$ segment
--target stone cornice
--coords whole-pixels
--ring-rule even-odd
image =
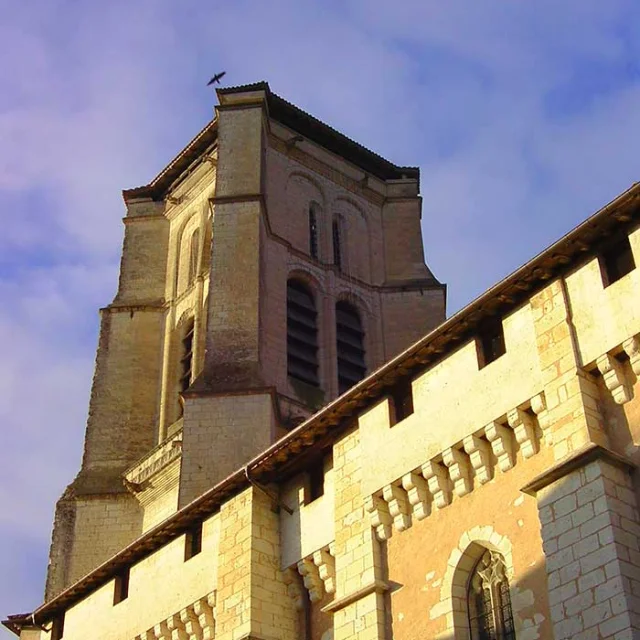
[[[548,469],[522,487],[520,491],[535,497],[539,491],[572,472],[583,467],[596,460],[603,460],[628,472],[632,472],[636,466],[631,460],[605,447],[595,444],[589,444],[574,452],[568,457]]]

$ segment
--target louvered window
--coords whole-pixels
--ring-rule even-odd
[[[336,331],[337,339],[338,379],[339,393],[342,394],[364,377],[366,370],[365,361],[364,334],[358,310],[347,302],[341,301],[336,304]]]
[[[302,283],[296,280],[290,280],[287,284],[287,359],[288,375],[313,386],[319,386],[318,367],[317,319],[317,314],[313,296],[309,289]]]
[[[180,392],[186,391],[190,385],[192,375],[193,355],[194,325],[193,321],[190,321],[183,339],[182,340],[182,350],[180,362],[180,373],[179,388]]]

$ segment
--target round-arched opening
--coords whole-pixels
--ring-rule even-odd
[[[318,343],[317,312],[313,294],[306,284],[296,279],[290,279],[287,283],[287,367],[288,375],[307,384],[317,387],[319,386],[318,364]]]
[[[342,300],[336,303],[336,329],[337,351],[338,387],[340,395],[345,392],[359,381],[364,378],[366,372],[364,338],[364,332],[358,309],[347,301]]]

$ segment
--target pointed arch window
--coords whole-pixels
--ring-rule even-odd
[[[318,259],[319,213],[317,203],[311,203],[309,210],[309,253],[312,258]]]
[[[470,576],[468,586],[467,599],[469,615],[469,623],[472,640],[515,640],[516,636],[514,626],[509,587],[504,560],[500,554],[487,549],[480,558]]]
[[[364,333],[358,310],[352,305],[345,301],[339,301],[336,305],[336,324],[338,380],[339,394],[343,393],[364,378],[366,372],[364,340]]]
[[[200,233],[199,229],[196,229],[192,234],[190,239],[188,271],[188,286],[191,286],[195,280],[197,274],[198,264],[199,245]]]
[[[288,375],[292,377],[315,387],[319,386],[318,366],[317,313],[313,294],[306,285],[297,280],[289,280],[287,284],[287,365]]]

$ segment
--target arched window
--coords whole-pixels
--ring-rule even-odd
[[[341,247],[342,237],[340,223],[340,221],[337,217],[333,219],[332,226],[333,261],[334,265],[340,270],[342,269],[342,245]]]
[[[181,348],[179,366],[179,392],[182,393],[186,391],[190,385],[193,371],[193,356],[194,334],[194,321],[190,320],[186,327],[186,329],[180,345]]]
[[[309,210],[309,253],[312,258],[317,259],[318,257],[318,232],[319,228],[318,211],[318,207],[316,203],[311,203]]]
[[[306,285],[297,280],[289,280],[287,284],[287,363],[288,375],[313,386],[319,386],[318,365],[317,320],[317,314],[313,295]]]
[[[192,234],[190,239],[188,273],[188,286],[191,286],[196,278],[198,266],[199,242],[200,233],[198,228]]]
[[[338,370],[338,381],[339,393],[342,394],[364,377],[366,370],[365,362],[364,333],[357,308],[345,301],[339,301],[336,305],[337,366]]]
[[[486,550],[477,563],[470,576],[468,585],[467,598],[471,636],[471,640],[512,640],[516,638],[510,598],[509,587],[504,560],[500,554],[490,550]]]

